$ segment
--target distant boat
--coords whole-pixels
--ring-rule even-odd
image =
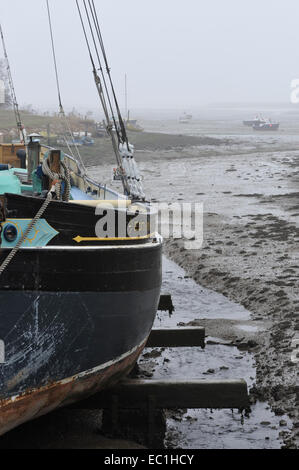
[[[128,111],[127,118],[124,122],[126,129],[127,130],[133,132],[143,132],[144,130],[138,123],[138,122],[139,121],[130,119],[130,111]]]
[[[279,128],[281,123],[273,122],[269,119],[259,123],[257,123],[252,126],[254,130],[261,131],[277,131]]]
[[[104,137],[108,137],[107,129],[106,126],[105,122],[97,122],[96,125],[96,129],[95,131],[96,137],[102,138]]]
[[[183,124],[188,123],[192,120],[193,116],[190,114],[185,113],[179,118],[179,122]]]
[[[75,146],[92,146],[94,145],[94,141],[91,137],[85,136],[83,137],[77,137],[72,140],[71,139],[67,140],[63,139],[64,138],[57,139],[57,144],[60,145],[66,145],[70,147]]]
[[[125,125],[127,130],[133,132],[142,132],[145,130],[139,125],[137,120],[133,120],[127,119],[129,120],[125,121]]]

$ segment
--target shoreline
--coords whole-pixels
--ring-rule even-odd
[[[299,207],[298,176],[299,158],[295,151],[284,152],[276,149],[271,152],[252,152],[245,154],[232,153],[225,156],[217,154],[218,147],[212,157],[199,148],[180,151],[174,149],[159,160],[156,152],[151,161],[150,170],[144,161],[140,162],[140,169],[145,176],[146,193],[151,193],[158,202],[202,202],[204,206],[204,243],[201,250],[188,251],[184,250],[184,240],[165,240],[164,254],[177,263],[199,284],[224,295],[229,299],[242,305],[251,312],[252,326],[265,325],[261,333],[243,334],[243,346],[253,354],[256,362],[256,385],[251,391],[251,396],[268,401],[277,416],[288,415],[294,424],[292,435],[281,430],[286,448],[299,448],[298,365],[291,360],[294,351],[293,340],[299,337],[299,255],[298,251],[299,233]],[[219,322],[214,325],[208,322],[207,326],[213,335],[215,331],[226,340],[231,340],[234,335],[233,325],[220,329]]]

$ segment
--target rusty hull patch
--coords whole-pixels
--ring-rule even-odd
[[[91,395],[114,385],[121,379],[129,373],[146,345],[146,340],[143,345],[126,358],[102,370],[95,372],[91,372],[85,375],[75,376],[67,380],[50,384],[49,386],[34,390],[28,391],[20,396],[4,400],[0,400],[0,436],[20,425],[28,421],[35,419],[56,409],[86,398]]]

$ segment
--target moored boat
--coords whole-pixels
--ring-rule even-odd
[[[128,118],[125,122],[126,129],[131,132],[142,132],[145,130],[139,125],[137,120],[133,120]]]
[[[279,129],[280,125],[279,123],[275,123],[270,120],[266,121],[258,124],[255,124],[253,127],[254,130],[259,131],[276,131]]]
[[[27,421],[83,398],[114,384],[130,372],[146,344],[157,310],[160,293],[162,248],[161,239],[155,230],[155,213],[146,201],[133,153],[133,148],[128,142],[123,123],[119,115],[120,128],[113,132],[110,119],[106,113],[106,123],[118,164],[117,171],[125,194],[115,191],[89,177],[82,162],[58,149],[42,147],[38,141],[31,139],[27,146],[25,140],[17,145],[0,146],[0,224],[1,236],[0,259],[0,342],[4,349],[0,366],[0,435]],[[95,80],[102,104],[106,104],[99,76],[94,68]]]
[[[262,131],[275,131],[279,129],[280,125],[280,124],[276,122],[272,122],[272,120],[270,119],[265,119],[263,116],[259,115],[260,116],[256,116],[253,120],[243,121],[243,125],[254,128],[253,129],[253,130]]]
[[[188,123],[192,121],[193,117],[191,114],[187,114],[186,111],[181,117],[180,115],[179,121],[181,124],[185,124]]]

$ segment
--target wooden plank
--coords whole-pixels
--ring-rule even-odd
[[[205,348],[205,328],[197,327],[188,328],[164,329],[153,329],[150,336],[146,347],[198,347]]]
[[[113,400],[117,402],[119,409],[144,409],[148,407],[148,401],[150,397],[154,397],[156,409],[171,409],[184,408],[195,409],[199,408],[218,409],[226,408],[229,409],[244,409],[249,407],[249,400],[248,396],[247,385],[244,380],[192,380],[188,381],[184,380],[130,380],[128,379],[115,387],[92,397],[85,401],[74,405],[71,407],[82,409],[104,409],[111,408],[113,404]]]
[[[172,314],[175,309],[173,304],[172,302],[172,298],[170,294],[162,294],[160,297],[160,299],[158,309],[160,311],[168,311],[170,315],[171,314]]]

